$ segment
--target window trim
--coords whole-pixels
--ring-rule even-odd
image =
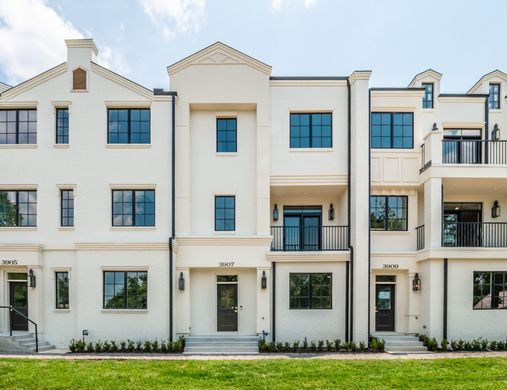
[[[383,147],[381,146],[377,147],[371,146],[371,149],[377,149],[388,150],[392,149],[399,150],[410,150],[414,149],[414,129],[415,115],[413,111],[409,111],[405,112],[401,111],[375,111],[370,113],[370,146],[373,137],[371,129],[373,125],[372,118],[373,114],[390,114],[391,116],[390,134],[391,146],[389,147]],[[394,114],[412,114],[412,135],[411,139],[412,139],[411,147],[394,147],[393,145],[394,133],[393,128],[394,124],[393,119]]]
[[[70,143],[70,112],[68,107],[56,107],[55,110],[55,145],[69,145]],[[66,133],[67,142],[58,142],[59,133],[59,129],[58,122],[59,118],[58,115],[60,111],[67,111],[67,135]],[[61,137],[65,138],[64,136]]]
[[[223,233],[224,232],[235,232],[236,230],[236,195],[234,194],[230,195],[224,194],[214,195],[214,231],[217,232]],[[217,230],[217,211],[216,202],[218,197],[229,198],[233,198],[234,202],[234,217],[233,221],[234,225],[232,230]]]
[[[501,108],[501,83],[497,82],[490,82],[488,86],[488,109],[491,110],[500,110]],[[489,91],[491,87],[492,86],[496,86],[498,87],[498,91],[497,95],[498,97],[497,101],[498,105],[497,107],[490,107],[490,96],[494,96],[496,94],[491,94]]]
[[[216,147],[215,152],[220,155],[234,155],[238,153],[238,123],[237,116],[217,116],[215,125],[216,125],[215,137],[216,139]],[[218,128],[218,124],[220,120],[226,120],[224,121],[233,120],[237,123],[236,124],[235,134],[236,132],[235,150],[233,151],[220,151],[218,150],[219,140],[218,134],[219,130]],[[225,130],[226,132],[229,130]],[[225,142],[228,143],[228,141]]]
[[[0,143],[1,146],[25,145],[29,146],[31,145],[33,146],[38,144],[38,112],[37,108],[30,108],[26,107],[28,108],[1,108],[0,111],[15,111],[16,113],[16,142],[14,143]],[[35,122],[36,124],[35,134],[36,142],[34,143],[20,143],[19,140],[19,112],[21,111],[35,111],[37,116],[37,118]],[[30,132],[26,133],[30,135]],[[27,122],[30,123],[30,121]]]
[[[36,189],[0,189],[0,192],[14,192],[16,195],[16,202],[15,206],[16,216],[16,225],[0,226],[0,229],[10,229],[14,228],[19,229],[17,228],[24,229],[38,228],[38,195]],[[36,225],[20,225],[19,222],[20,213],[19,212],[19,198],[20,192],[34,192],[36,195],[36,211],[35,215],[36,219]],[[32,213],[27,215],[33,215]]]
[[[111,228],[119,228],[122,230],[125,228],[152,228],[156,227],[156,190],[153,188],[111,188]],[[135,225],[135,193],[138,191],[152,191],[154,195],[154,215],[153,213],[154,218],[153,225]],[[132,225],[114,225],[114,192],[119,191],[123,192],[128,191],[132,192],[132,221],[133,221]]]
[[[369,209],[370,217],[370,231],[377,232],[404,232],[408,231],[409,219],[409,210],[408,195],[370,195],[370,198],[375,197],[379,198],[380,197],[385,198],[385,208],[384,212],[385,218],[385,229],[376,229],[371,227],[371,201],[370,204],[370,211]],[[388,201],[389,196],[390,197],[406,198],[406,228],[398,230],[391,230],[387,227],[389,226],[388,211],[389,208]]]
[[[151,107],[122,107],[107,107],[107,112],[106,116],[107,124],[106,145],[121,145],[119,146],[128,145],[151,145],[152,141],[152,124]],[[117,111],[122,110],[127,110],[128,114],[128,119],[127,121],[128,125],[128,129],[127,133],[128,137],[128,143],[119,143],[121,142],[114,143],[110,142],[110,127],[109,114],[113,109]],[[148,110],[150,118],[149,121],[149,142],[144,143],[134,142],[136,143],[131,142],[131,132],[132,134],[131,125],[131,114],[132,110]]]
[[[503,274],[504,286],[504,292],[507,292],[507,271],[473,271],[472,276],[472,310],[484,311],[485,310],[507,310],[507,304],[505,308],[496,308],[492,307],[493,301],[493,294],[494,278],[495,274]],[[492,284],[490,280],[490,298],[491,296],[490,303],[490,307],[484,307],[476,308],[474,304],[474,298],[477,296],[474,294],[475,282],[475,273],[486,273],[490,274],[492,279]]]
[[[289,272],[288,285],[289,291],[288,298],[289,310],[333,310],[333,272]],[[311,276],[317,274],[330,275],[330,308],[312,308],[312,280]],[[291,308],[291,275],[309,275],[309,284],[308,289],[309,293],[308,297],[309,301],[309,307],[305,308]]]
[[[102,292],[102,310],[115,312],[118,311],[125,311],[125,310],[137,312],[142,311],[147,311],[149,306],[148,297],[149,293],[148,286],[148,269],[130,269],[126,270],[122,269],[103,269],[102,272],[103,283],[102,284],[103,289]],[[119,308],[107,308],[105,298],[105,285],[106,287],[105,278],[105,273],[110,272],[114,273],[119,272],[123,273],[124,293],[124,303],[123,307]],[[142,308],[131,308],[127,307],[128,301],[127,296],[128,298],[128,282],[127,280],[129,272],[137,272],[139,273],[144,272],[146,275],[146,307]]]
[[[75,220],[74,216],[75,212],[74,197],[74,189],[72,188],[61,188],[60,191],[60,227],[65,228],[73,228],[75,225]],[[71,225],[67,224],[64,224],[64,200],[63,193],[66,192],[71,192],[72,194],[72,223]],[[69,210],[70,210],[70,207],[65,208]],[[67,201],[69,200],[68,198]]]
[[[65,311],[70,309],[70,275],[68,270],[55,270],[54,272],[55,284],[55,310],[61,311],[59,310],[61,310]],[[58,307],[58,274],[60,274],[63,273],[67,274],[67,284],[68,282],[67,291],[67,307]]]
[[[421,83],[421,85],[425,90],[424,92],[422,108],[427,110],[432,109],[434,109],[434,91],[435,83],[433,82],[425,82]],[[429,107],[425,107],[425,103],[429,102],[428,101],[426,97],[427,90],[426,89],[426,85],[431,85],[431,106]]]
[[[317,151],[321,150],[324,151],[328,151],[332,150],[334,145],[333,132],[333,111],[327,111],[290,111],[288,120],[289,128],[289,150],[294,151],[308,150]],[[331,129],[330,138],[331,144],[328,146],[313,147],[312,144],[313,137],[312,136],[312,115],[321,115],[325,114],[330,116],[331,124],[330,122]],[[292,138],[291,127],[291,115],[309,115],[309,147],[293,147],[291,142]]]

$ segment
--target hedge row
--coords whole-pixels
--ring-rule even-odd
[[[113,340],[101,342],[100,340],[95,342],[87,342],[80,340],[72,339],[69,344],[69,348],[72,353],[182,353],[184,350],[185,343],[182,337],[173,342],[167,341],[139,341],[128,340],[117,342]]]
[[[306,353],[329,352],[364,352],[369,351],[380,352],[384,351],[385,344],[384,340],[380,340],[374,337],[371,337],[368,347],[365,342],[361,342],[358,344],[354,342],[343,342],[339,339],[333,340],[321,340],[308,342],[306,338],[302,341],[304,342],[296,341],[291,343],[287,342],[267,342],[263,339],[259,341],[259,352],[284,353]]]
[[[475,339],[470,341],[466,341],[461,339],[448,341],[447,339],[443,339],[439,342],[434,338],[430,338],[424,335],[419,335],[419,339],[429,350],[435,352],[440,351],[445,352],[450,350],[453,351],[502,351],[507,350],[507,340],[493,341],[482,338]]]

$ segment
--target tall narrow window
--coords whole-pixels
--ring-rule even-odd
[[[150,129],[150,109],[108,109],[108,144],[148,144],[151,142]]]
[[[422,88],[424,88],[425,89],[423,99],[423,108],[426,109],[431,109],[433,108],[434,100],[434,84],[432,83],[422,83]]]
[[[56,309],[69,309],[69,281],[68,272],[55,272],[55,279],[56,283],[55,287],[56,291]]]
[[[106,309],[147,309],[147,271],[104,271],[103,306]]]
[[[289,275],[290,283],[290,309],[332,309],[332,273],[292,273]]]
[[[0,227],[14,226],[31,227],[37,226],[37,191],[13,191],[0,191]]]
[[[397,149],[413,149],[413,113],[401,113],[379,112],[373,112],[371,115],[371,147],[374,148]]]
[[[408,212],[408,196],[371,196],[370,201],[371,205],[370,212],[370,222],[371,230],[405,231],[407,230]]]
[[[70,190],[61,190],[61,227],[70,227],[74,226],[74,192],[71,188]]]
[[[215,196],[215,231],[235,231],[235,196]]]
[[[237,152],[237,118],[217,118],[217,129],[216,136],[217,140],[216,149],[217,152]]]
[[[112,222],[113,226],[155,226],[155,190],[113,190],[112,197]]]
[[[290,148],[332,148],[332,113],[290,113]]]
[[[56,111],[56,144],[69,144],[69,115],[68,108],[57,108]]]
[[[0,144],[37,144],[37,111],[34,109],[23,109],[17,110],[0,110]]]
[[[489,90],[488,105],[489,109],[499,109],[500,107],[500,84],[496,83],[492,83],[490,84],[489,85]]]

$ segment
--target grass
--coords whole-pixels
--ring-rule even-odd
[[[0,359],[0,389],[156,389],[165,388],[186,389],[311,389],[315,388],[336,389],[344,388],[365,389],[407,389],[411,388],[423,390],[434,389],[507,389],[507,358],[464,358],[458,359],[415,360],[334,360],[312,359],[221,361],[170,360],[160,361],[122,360],[62,360]]]

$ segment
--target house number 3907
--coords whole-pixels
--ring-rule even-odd
[[[219,262],[219,267],[234,267],[234,262]]]

